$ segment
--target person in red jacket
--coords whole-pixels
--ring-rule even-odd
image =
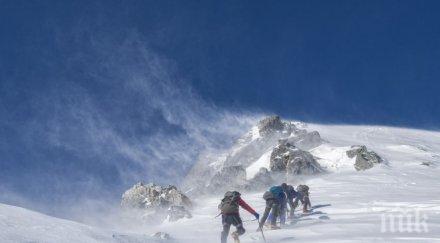
[[[258,221],[259,219],[259,214],[252,208],[241,198],[241,194],[236,191],[227,191],[218,208],[221,210],[223,230],[221,233],[221,243],[227,243],[227,237],[229,233],[231,225],[235,226],[237,230],[231,234],[234,239],[238,241],[238,237],[246,232],[243,226],[243,223],[239,214],[239,207],[243,208],[255,216]]]

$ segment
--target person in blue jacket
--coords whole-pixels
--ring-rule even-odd
[[[263,197],[266,201],[266,207],[263,215],[260,221],[260,226],[259,224],[260,229],[263,227],[270,213],[272,214],[272,216],[270,220],[270,229],[274,229],[278,228],[276,224],[277,217],[278,217],[280,212],[281,206],[284,202],[286,200],[286,196],[281,186],[272,186],[268,191],[264,193]]]
[[[281,201],[279,215],[280,221],[280,225],[285,225],[286,221],[286,218],[288,210],[287,206],[289,203],[290,209],[289,219],[293,219],[294,209],[295,211],[294,204],[294,200],[297,195],[297,194],[293,186],[282,183],[281,186],[285,194],[285,199]],[[271,212],[268,217],[268,221],[270,222],[273,218],[273,214]]]

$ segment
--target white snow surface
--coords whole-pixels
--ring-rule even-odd
[[[253,140],[257,139],[261,137],[261,135],[260,135],[258,126],[254,126],[253,128],[252,126],[251,132],[252,136],[252,140]]]
[[[95,228],[90,226],[66,220],[52,217],[22,208],[3,204],[0,204],[0,242],[107,242],[112,242],[112,232],[102,229]]]
[[[270,162],[270,158],[272,151],[272,149],[263,154],[259,159],[248,167],[246,169],[246,174],[247,180],[249,180],[255,177],[255,176],[258,172],[260,168],[265,168],[269,169]]]
[[[133,231],[123,232],[92,226],[68,220],[53,217],[23,208],[0,203],[0,243],[24,242],[29,243],[68,243],[72,242],[79,243],[93,243],[97,242],[118,243],[126,242],[127,243],[132,243],[163,242],[143,232],[137,232]]]
[[[311,150],[313,155],[320,158],[318,162],[330,172],[311,177],[300,177],[294,181],[295,185],[305,183],[310,186],[312,205],[321,207],[316,208],[313,214],[299,218],[295,224],[287,225],[279,230],[265,232],[266,242],[440,242],[440,176],[438,164],[440,163],[440,132],[378,126],[363,126],[307,124],[307,129],[319,131],[322,137],[329,142]],[[0,242],[154,242],[147,236],[158,231],[168,232],[178,242],[218,242],[222,225],[220,218],[214,218],[218,213],[217,206],[223,195],[197,200],[197,206],[193,213],[193,218],[181,220],[173,223],[167,222],[157,226],[133,230],[135,233],[126,234],[48,216],[17,207],[0,204]],[[357,172],[352,167],[354,161],[343,155],[350,146],[355,144],[365,145],[385,159],[387,163],[365,171]],[[249,221],[254,217],[242,209],[241,214],[247,231],[241,238],[241,242],[263,242],[260,232],[256,232],[257,221]],[[262,215],[265,205],[261,192],[242,193],[242,198]],[[266,164],[269,151],[248,168],[247,172],[251,174]],[[391,230],[389,221],[390,217],[395,217],[395,230]],[[399,228],[399,219],[402,219],[404,228]],[[423,162],[430,162],[431,166],[420,165]],[[412,224],[405,223],[407,218],[411,219]],[[414,223],[417,217],[419,223]]]
[[[323,144],[315,148],[310,151],[317,159],[321,166],[327,170],[333,172],[344,170],[354,170],[353,166],[355,162],[355,158],[349,158],[346,153],[350,148],[350,146],[332,146],[328,144]]]

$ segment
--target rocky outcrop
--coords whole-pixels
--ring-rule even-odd
[[[257,131],[260,136],[255,136],[254,129],[243,137],[237,140],[237,142],[231,149],[229,154],[225,157],[224,164],[226,166],[241,165],[246,167],[261,157],[264,152],[276,146],[279,139],[283,139],[287,140],[292,144],[303,150],[308,150],[316,147],[320,145],[324,142],[321,138],[319,133],[315,131],[309,132],[304,129],[298,129],[293,122],[282,121],[279,116],[272,116],[262,119],[257,126]]]
[[[278,146],[274,148],[270,158],[270,170],[274,172],[285,172],[290,175],[306,174],[306,175],[319,173],[324,171],[319,164],[312,155],[308,152],[300,149],[291,144],[285,140],[280,140]]]
[[[163,241],[167,241],[172,240],[172,238],[168,233],[162,232],[157,232],[151,235],[151,237],[153,237],[155,239]]]
[[[216,154],[212,154],[202,153],[198,160],[184,180],[183,186],[188,193],[198,195],[201,191],[208,192],[215,192],[225,188],[225,178],[229,178],[225,173],[226,168],[230,168],[237,177],[239,181],[233,181],[235,189],[239,189],[246,183],[244,177],[245,173],[245,169],[252,165],[256,161],[262,157],[264,153],[273,149],[278,145],[278,141],[282,139],[287,141],[302,151],[309,150],[318,146],[324,142],[321,138],[319,133],[315,131],[309,132],[298,122],[283,121],[279,116],[270,116],[259,121],[256,125],[240,138],[236,140],[233,146],[227,150],[221,151]],[[316,170],[307,170],[303,167],[307,167],[310,163],[302,164],[303,160],[289,162],[289,173],[295,173],[312,172]],[[237,168],[233,169],[236,166],[241,166],[242,169]],[[286,163],[285,168],[288,168]],[[299,157],[305,157],[305,155]],[[304,160],[309,161],[310,159]]]
[[[279,116],[271,116],[261,120],[258,124],[258,126],[259,132],[261,136],[266,136],[273,133],[274,132],[280,132],[284,130],[286,133],[290,133],[290,128],[286,123],[282,122]]]
[[[143,211],[143,216],[146,221],[150,221],[148,219],[156,217],[155,221],[158,221],[157,218],[161,218],[160,223],[167,215],[168,209],[174,206],[180,206],[186,209],[192,208],[192,203],[188,197],[181,192],[174,186],[170,185],[163,187],[152,183],[144,185],[141,181],[123,193],[121,204],[124,209],[131,209]]]
[[[419,165],[429,166],[433,166],[435,164],[432,162],[423,162]]]
[[[349,158],[353,158],[356,157],[355,163],[354,166],[357,171],[366,170],[372,168],[376,164],[382,163],[383,159],[373,151],[369,151],[366,146],[362,145],[363,146],[357,145],[352,145],[350,151],[349,149],[346,153]]]
[[[243,166],[237,165],[239,166],[227,166],[223,168],[217,173],[214,175],[206,189],[211,192],[214,192],[226,190],[239,189],[243,188],[246,184],[246,172]]]

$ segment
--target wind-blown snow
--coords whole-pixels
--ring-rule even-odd
[[[317,176],[296,178],[295,184],[304,183],[310,185],[312,205],[321,206],[315,209],[314,214],[300,218],[295,224],[285,226],[282,230],[264,232],[268,242],[440,242],[440,181],[439,177],[440,149],[440,132],[411,129],[374,126],[336,126],[308,124],[308,129],[319,131],[322,137],[329,142],[312,150],[313,155],[320,158],[319,162],[331,172]],[[140,242],[135,240],[158,231],[164,231],[171,234],[178,242],[218,242],[222,225],[220,218],[214,218],[218,213],[217,207],[222,195],[214,197],[197,200],[197,207],[193,212],[193,218],[137,230],[136,237],[130,235],[115,240],[113,231],[91,227],[82,224],[50,217],[26,210],[4,205],[0,205],[0,242]],[[375,167],[366,171],[355,171],[353,167],[354,160],[347,158],[345,152],[350,146],[356,144],[365,145],[385,159],[387,163]],[[256,231],[257,221],[249,221],[254,217],[242,210],[241,214],[247,233],[241,237],[241,242],[262,242],[261,234]],[[242,193],[243,199],[261,214],[266,204],[262,198],[263,191],[255,193]],[[246,169],[249,179],[261,168],[267,166],[271,150],[267,152]],[[403,229],[398,228],[399,220],[408,217],[413,221],[418,217],[418,224],[405,224]],[[384,218],[388,220],[391,215],[396,218],[394,231],[391,230],[389,222],[382,223]],[[424,162],[429,162],[431,166],[420,165]]]

